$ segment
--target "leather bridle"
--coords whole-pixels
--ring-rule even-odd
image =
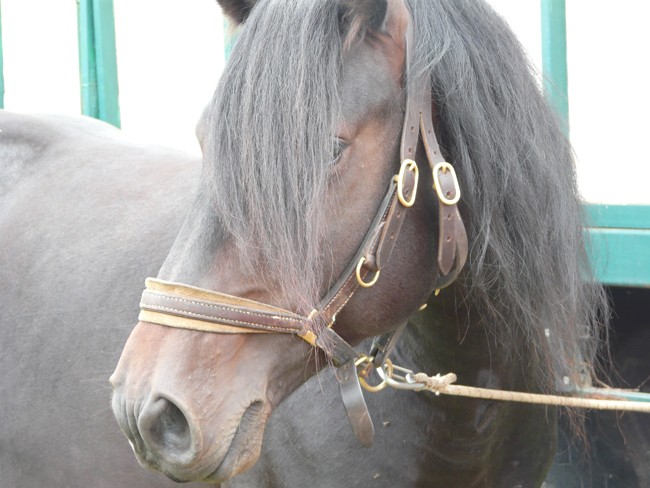
[[[305,316],[267,304],[183,284],[148,278],[141,298],[139,321],[172,327],[216,333],[285,333],[297,335],[312,345],[323,350],[336,368],[346,411],[356,438],[368,448],[374,440],[374,428],[364,400],[357,369],[362,363],[382,366],[405,324],[375,340],[369,355],[359,353],[335,331],[336,316],[358,290],[373,286],[380,277],[381,270],[389,260],[407,212],[415,202],[420,171],[414,159],[421,138],[431,168],[438,202],[439,226],[438,257],[439,276],[435,284],[438,289],[448,285],[455,279],[466,261],[468,245],[465,228],[457,207],[460,191],[454,168],[443,160],[434,130],[429,77],[409,81],[407,89],[406,109],[400,148],[400,172],[392,178],[385,196],[367,233],[354,257],[340,277],[309,315]],[[413,43],[412,21],[408,23],[406,37],[406,68],[408,73]]]

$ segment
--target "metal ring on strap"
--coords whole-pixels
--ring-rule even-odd
[[[358,376],[361,385],[365,390],[373,393],[380,392],[388,386],[388,382],[384,379],[377,385],[372,385],[368,383],[365,377],[361,371]],[[358,367],[364,363],[371,365],[374,358],[368,356],[364,354],[354,364]],[[389,371],[388,375],[392,376],[393,366],[391,361],[387,359],[386,361],[386,365]]]
[[[366,260],[365,256],[362,256],[358,263],[356,267],[356,278],[359,285],[364,288],[369,288],[375,285],[379,278],[381,270],[379,268],[376,272],[370,282],[364,282],[361,276],[361,269]]]

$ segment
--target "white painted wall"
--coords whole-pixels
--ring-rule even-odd
[[[569,71],[569,102],[571,138],[576,153],[578,175],[582,194],[587,201],[623,204],[650,204],[650,152],[648,148],[650,136],[650,3],[646,0],[619,0],[615,2],[603,0],[590,0],[586,9],[585,2],[568,0],[567,5],[567,51]]]
[[[77,11],[76,2],[68,0],[1,0],[5,90],[5,109],[28,112],[46,112],[72,114],[80,114],[80,91],[77,30]]]
[[[223,18],[215,0],[196,0],[184,2],[176,0],[114,0],[120,108],[123,131],[143,141],[166,145],[196,152],[200,151],[193,132],[200,113],[211,97],[224,64]],[[1,0],[5,87],[5,108],[13,111],[80,114],[80,90],[77,31],[77,3],[73,0]]]
[[[203,109],[212,96],[224,64],[223,19],[216,0],[114,0],[121,118],[123,131],[144,140],[197,152],[199,148],[194,133],[195,126]]]
[[[646,0],[620,0],[615,3],[605,0],[593,0],[589,1],[567,0],[567,36],[569,120],[571,141],[575,152],[580,190],[584,199],[589,202],[617,204],[650,204],[650,152],[646,149],[650,136],[650,33],[647,23],[650,18],[650,3]],[[528,52],[534,64],[541,70],[540,2],[536,0],[489,0],[492,5],[506,18]]]
[[[650,30],[646,25],[650,15],[650,2],[643,0],[620,0],[615,5],[604,0],[581,1],[567,0],[570,116],[571,136],[576,153],[580,187],[585,199],[592,202],[650,204],[650,152],[645,148],[650,132],[650,54]],[[124,131],[139,139],[198,152],[193,128],[203,107],[210,99],[223,66],[223,21],[215,0],[114,0],[122,124]],[[18,111],[79,113],[79,89],[76,2],[69,0],[1,0],[5,65],[5,108]],[[488,0],[506,19],[522,42],[535,66],[541,67],[540,0]]]
[[[541,13],[540,0],[487,0],[499,14],[503,16],[519,39],[524,47],[531,61],[539,73],[541,73],[542,61],[541,32]]]

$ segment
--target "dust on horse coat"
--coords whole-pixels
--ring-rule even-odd
[[[200,164],[195,157],[167,149],[129,142],[117,129],[92,119],[20,115],[0,111],[0,487],[5,488],[45,487],[96,488],[175,486],[173,482],[140,468],[117,426],[110,408],[110,388],[108,380],[138,309],[138,298],[143,276],[156,272],[175,237],[194,189]]]

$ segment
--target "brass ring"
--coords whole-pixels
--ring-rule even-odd
[[[372,358],[365,354],[360,354],[360,355],[355,361],[355,366],[358,367],[363,364],[368,362],[368,364],[372,362],[373,358]]]
[[[410,159],[405,159],[402,163],[399,173],[397,176],[397,193],[400,203],[407,208],[412,207],[415,202],[417,193],[417,189],[419,178],[419,169],[416,162]],[[403,194],[404,176],[407,170],[413,173],[415,179],[412,196],[408,201]]]
[[[377,385],[371,385],[367,383],[365,379],[361,376],[359,376],[359,381],[362,387],[366,390],[373,393],[381,391],[387,386],[387,382],[386,380],[382,380],[382,382]]]
[[[361,276],[361,269],[366,260],[364,256],[362,256],[357,265],[356,270],[356,277],[359,285],[365,288],[369,288],[376,284],[379,278],[380,273],[380,269],[377,270],[371,281],[367,282],[364,282]]]

